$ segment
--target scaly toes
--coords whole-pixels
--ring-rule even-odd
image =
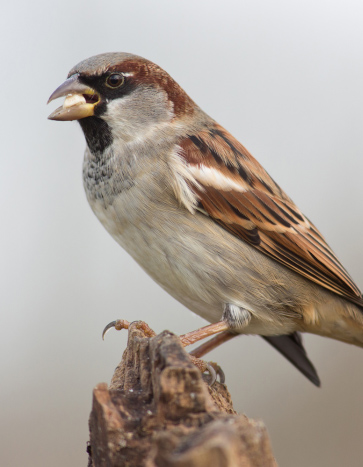
[[[108,330],[112,328],[115,328],[116,330],[129,329],[130,325],[128,321],[123,319],[119,319],[111,322],[104,328],[102,335],[102,339],[104,339],[104,337]],[[142,330],[146,338],[147,337],[153,337],[156,335],[155,333],[145,322],[141,321],[136,321],[133,323],[136,323],[136,328]]]

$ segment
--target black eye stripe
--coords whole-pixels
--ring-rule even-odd
[[[95,107],[94,111],[96,117],[101,117],[107,110],[107,104],[115,99],[123,98],[133,92],[136,86],[135,82],[127,77],[122,72],[114,71],[109,71],[102,75],[92,75],[80,74],[79,78],[80,82],[95,90],[100,96],[100,101]],[[112,87],[106,84],[106,80],[112,75],[117,75],[122,77],[122,84],[116,87]]]

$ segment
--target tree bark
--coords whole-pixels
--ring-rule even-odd
[[[266,429],[263,423],[249,419],[244,415],[239,415],[234,411],[230,395],[225,385],[217,382],[211,387],[204,382],[200,371],[193,363],[181,345],[178,337],[167,331],[156,336],[144,322],[133,322],[128,329],[128,344],[120,364],[116,369],[109,388],[105,382],[97,385],[93,393],[93,406],[90,417],[89,467],[220,467],[277,467],[271,448]]]

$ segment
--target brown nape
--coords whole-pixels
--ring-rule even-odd
[[[176,116],[179,116],[187,114],[192,114],[196,105],[193,101],[173,79],[168,73],[155,64],[147,60],[139,58],[131,58],[125,60],[118,64],[109,68],[109,71],[115,71],[127,73],[133,73],[133,76],[129,78],[137,84],[142,84],[162,88],[166,93],[169,100],[174,104],[174,112]]]

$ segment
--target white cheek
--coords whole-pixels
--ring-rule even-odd
[[[115,99],[110,100],[107,104],[107,112],[101,117],[111,126],[114,137],[129,140],[140,136],[144,137],[146,133],[154,130],[171,120],[173,116],[164,93],[155,89],[145,88],[140,88],[135,90],[128,95]]]

